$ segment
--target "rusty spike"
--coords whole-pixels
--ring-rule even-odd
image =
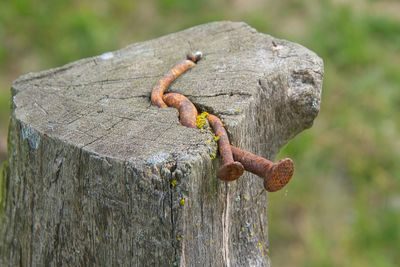
[[[180,94],[176,93],[168,93],[163,96],[163,100],[168,106],[176,108],[179,112],[179,116],[181,124],[187,127],[193,128],[197,128],[196,122],[196,118],[198,113],[196,108],[190,100],[184,96]]]
[[[174,81],[182,74],[189,69],[196,65],[196,62],[201,59],[202,55],[201,52],[195,52],[197,53],[187,55],[187,59],[181,62],[175,66],[166,74],[161,78],[153,88],[151,95],[151,99],[152,103],[158,107],[163,108],[167,107],[167,104],[163,101],[162,97],[164,93],[169,86]]]
[[[255,174],[262,178],[264,181],[264,187],[267,191],[272,192],[278,191],[282,188],[289,182],[293,175],[294,171],[294,166],[293,161],[289,158],[281,159],[276,164],[266,159],[246,151],[240,149],[233,146],[230,147],[232,152],[234,160],[241,162],[246,170]]]
[[[243,173],[244,169],[243,165],[239,162],[233,160],[233,157],[230,145],[228,136],[226,131],[221,120],[217,117],[211,114],[208,114],[207,117],[214,132],[219,137],[218,144],[219,150],[222,160],[222,165],[219,169],[217,173],[217,177],[225,181],[232,181],[238,179]]]

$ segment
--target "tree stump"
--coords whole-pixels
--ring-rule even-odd
[[[268,266],[267,194],[254,198],[263,188],[261,179],[248,173],[232,183],[222,182],[215,177],[221,159],[210,156],[218,151],[211,132],[184,127],[179,123],[177,110],[172,108],[158,108],[151,105],[150,93],[155,83],[172,67],[183,59],[188,52],[202,51],[204,56],[196,66],[181,76],[169,89],[187,96],[199,109],[219,116],[224,122],[233,145],[272,160],[283,145],[301,131],[311,126],[319,110],[323,71],[323,62],[316,54],[300,45],[259,33],[244,23],[216,22],[198,26],[152,40],[131,45],[123,49],[74,62],[51,70],[23,75],[12,84],[12,113],[9,130],[8,163],[3,172],[2,183],[0,265],[21,266],[61,266]]]

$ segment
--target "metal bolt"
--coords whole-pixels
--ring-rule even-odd
[[[262,178],[264,181],[264,187],[267,191],[272,192],[278,191],[282,188],[289,182],[293,175],[294,171],[294,166],[293,161],[289,158],[281,159],[276,164],[266,159],[246,151],[240,149],[233,146],[231,146],[232,155],[235,160],[240,162],[244,166],[245,170],[255,174]]]

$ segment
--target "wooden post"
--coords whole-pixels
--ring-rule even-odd
[[[223,120],[234,145],[272,160],[281,147],[298,133],[311,126],[319,110],[323,70],[323,62],[316,54],[300,45],[259,33],[244,23],[216,22],[199,26],[152,40],[131,45],[120,50],[81,60],[47,71],[25,74],[12,84],[12,114],[9,127],[8,160],[2,180],[2,189],[0,243],[0,265],[21,266],[91,266],[95,265],[114,266],[268,266],[267,194],[254,198],[262,189],[262,180],[247,173],[239,180],[229,183],[218,180],[215,175],[220,163],[219,157],[212,159],[211,155],[218,152],[216,143],[206,141],[212,139],[212,133],[184,127],[179,123],[177,110],[172,108],[157,108],[150,104],[150,93],[153,85],[173,66],[185,58],[186,53],[201,50],[204,57],[196,66],[181,76],[168,90],[184,94],[200,109],[217,115]]]

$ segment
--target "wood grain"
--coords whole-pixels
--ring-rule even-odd
[[[323,62],[316,54],[300,45],[260,33],[246,24],[226,21],[202,25],[91,58],[83,59],[58,68],[21,76],[12,84],[12,113],[9,130],[8,166],[2,183],[5,187],[2,202],[0,237],[0,266],[67,265],[148,266],[269,266],[266,193],[253,203],[257,188],[262,188],[262,179],[247,174],[237,181],[227,184],[215,177],[219,158],[212,160],[210,155],[217,152],[216,143],[205,141],[212,138],[212,133],[182,126],[179,122],[177,109],[169,108],[160,109],[151,105],[150,92],[155,83],[189,52],[200,50],[205,57],[170,86],[169,92],[178,92],[190,98],[197,107],[219,116],[224,122],[233,145],[272,159],[283,145],[301,131],[310,127],[319,110],[323,71]]]

